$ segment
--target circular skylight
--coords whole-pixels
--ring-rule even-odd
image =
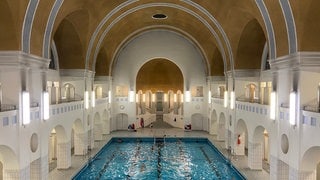
[[[155,14],[151,17],[154,19],[165,19],[168,17],[164,14]]]

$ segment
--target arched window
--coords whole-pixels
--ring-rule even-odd
[[[252,83],[251,83],[247,85],[246,86],[245,95],[246,99],[249,99],[249,102],[254,102],[257,97],[256,97],[258,93],[258,89],[256,85]]]
[[[72,84],[69,83],[65,84],[62,88],[61,92],[62,96],[62,100],[65,101],[74,101],[75,99],[75,88]]]

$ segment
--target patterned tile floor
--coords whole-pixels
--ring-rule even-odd
[[[206,132],[200,131],[191,131],[185,132],[184,130],[175,128],[162,129],[148,128],[138,129],[137,132],[119,131],[113,132],[109,135],[104,135],[104,140],[95,142],[95,148],[88,155],[82,156],[72,156],[72,164],[70,168],[66,170],[61,170],[53,169],[49,174],[49,179],[54,180],[70,179],[78,172],[88,159],[98,152],[105,143],[109,141],[113,137],[162,137],[165,135],[168,137],[207,137],[210,141],[214,143],[217,148],[227,157],[231,159],[232,163],[246,176],[248,180],[265,180],[270,179],[269,173],[264,170],[251,170],[247,165],[247,156],[232,156],[228,155],[228,151],[224,147],[224,142],[216,141],[216,136],[210,135]]]

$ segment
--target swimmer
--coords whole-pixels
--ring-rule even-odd
[[[144,163],[140,166],[140,172],[141,172],[145,171],[146,167]]]

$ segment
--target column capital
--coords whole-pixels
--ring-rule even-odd
[[[30,54],[25,53],[20,51],[1,51],[0,54],[0,65],[1,69],[14,68],[23,68],[23,69],[27,68],[36,69],[47,70],[49,66],[50,60],[51,59],[48,59]]]
[[[320,52],[298,52],[296,53],[280,57],[276,59],[270,61],[271,70],[276,71],[284,69],[288,69],[292,70],[293,69],[299,71],[305,71],[320,72],[320,60],[319,62],[320,56]]]

